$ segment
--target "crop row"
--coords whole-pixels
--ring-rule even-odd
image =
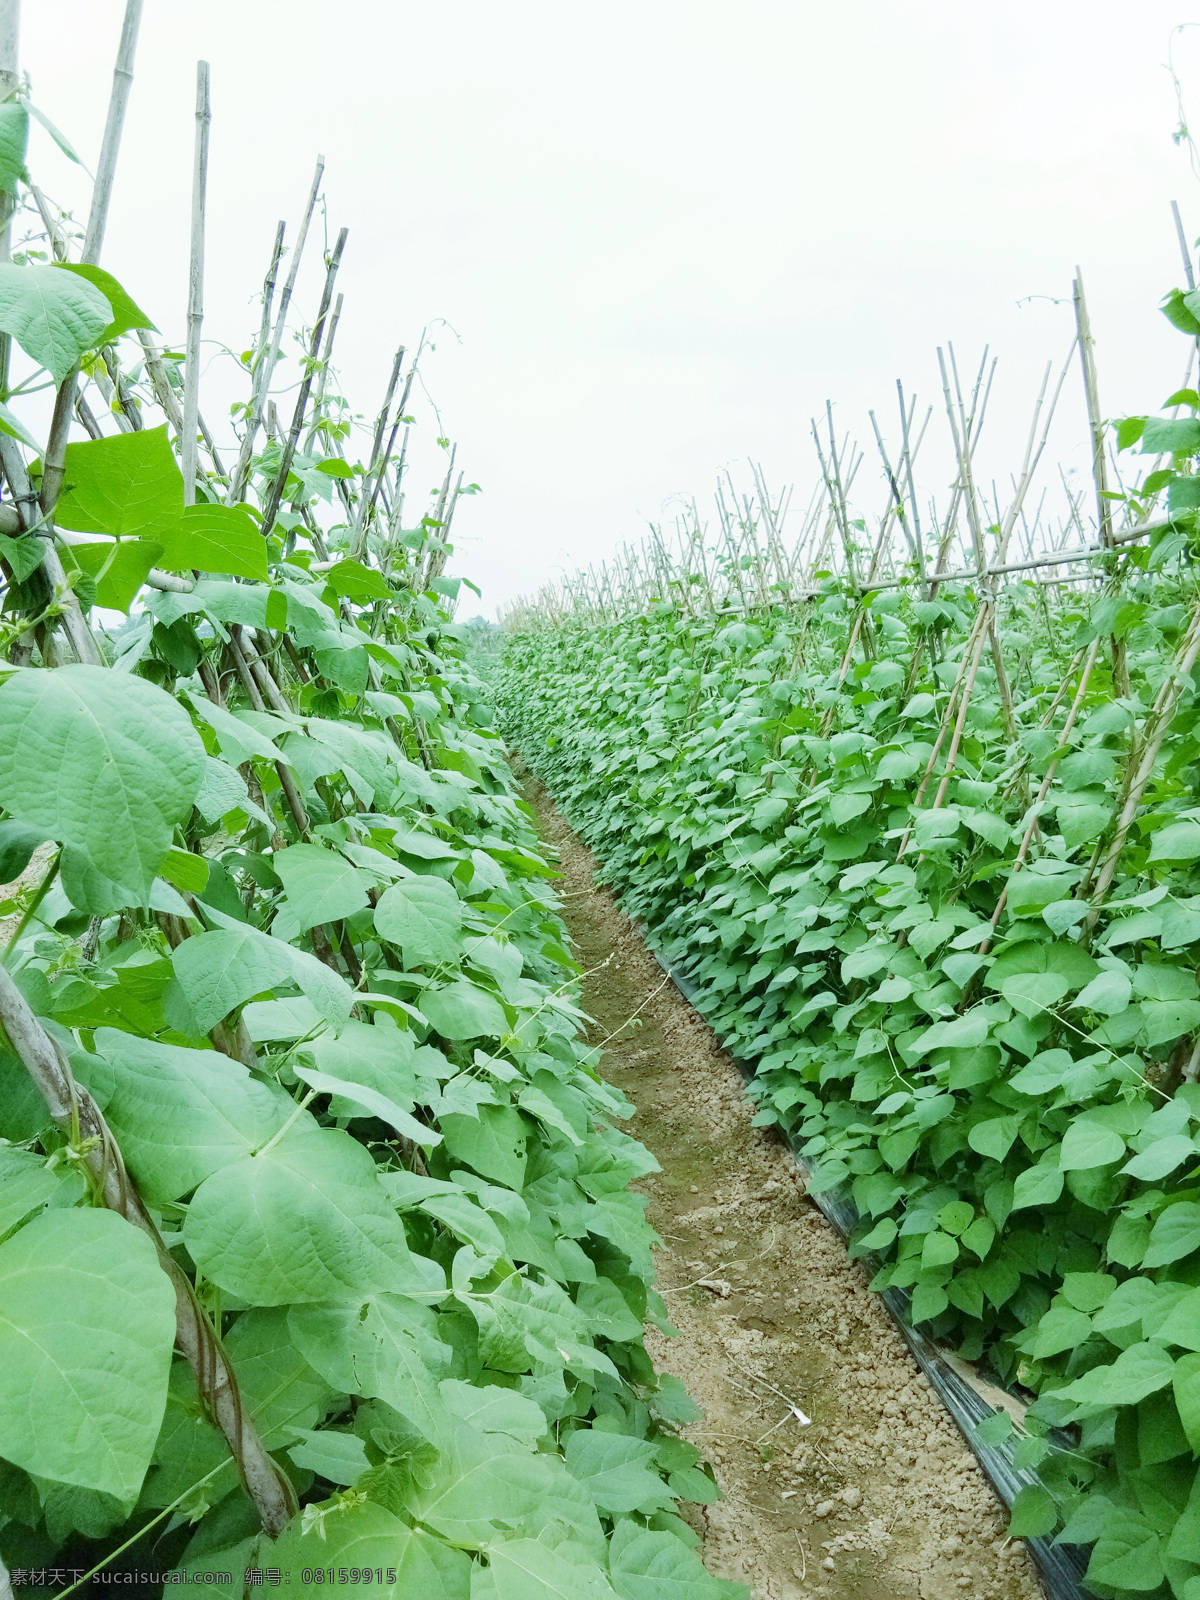
[[[985,1426],[1041,1477],[1015,1504],[1012,1531],[1092,1547],[1086,1582],[1099,1594],[1200,1595],[1200,999],[1200,736],[1195,665],[1200,638],[1189,515],[1200,424],[1190,418],[1122,423],[1120,443],[1167,455],[1160,479],[1178,516],[1145,547],[1106,557],[1101,585],[938,586],[862,597],[850,580],[827,578],[816,600],[707,615],[664,598],[617,623],[566,622],[513,633],[494,684],[501,725],[593,849],[626,910],[643,921],[721,1039],[753,1069],[758,1121],[796,1136],[818,1190],[844,1191],[861,1216],[851,1249],[876,1260],[873,1286],[909,1289],[913,1320],[1037,1398],[1019,1429],[1004,1412]]]

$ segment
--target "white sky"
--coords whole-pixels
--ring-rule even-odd
[[[205,334],[242,348],[257,323],[256,297],[279,216],[293,229],[318,150],[326,155],[330,229],[351,228],[339,285],[347,297],[335,358],[355,407],[374,415],[396,344],[444,317],[425,376],[468,474],[485,492],[459,506],[455,566],[484,587],[484,611],[634,540],[682,494],[707,499],[718,470],[753,458],[806,502],[817,471],[807,420],[832,398],[838,423],[868,445],[872,405],[894,441],[897,376],[936,408],[920,479],[942,498],[948,474],[935,349],[949,339],[972,371],[986,342],[1002,359],[978,468],[983,482],[1018,471],[1032,401],[1048,357],[1061,364],[1073,328],[1069,284],[1079,262],[1088,289],[1106,415],[1153,409],[1180,383],[1187,347],[1155,308],[1182,274],[1168,203],[1178,198],[1190,237],[1200,236],[1200,188],[1172,140],[1176,102],[1164,65],[1171,27],[1200,20],[1196,0],[903,0],[607,0],[601,5],[569,0],[147,0],[134,91],[103,259],[174,341],[183,339],[195,59],[211,61],[214,99]],[[25,0],[21,51],[37,102],[95,164],[123,0]],[[1088,472],[1082,389],[1073,373],[1045,461]],[[37,131],[30,166],[49,192],[86,213],[87,186]],[[1179,37],[1175,55],[1200,128],[1200,28]],[[881,510],[885,494],[872,454],[858,476],[860,510]],[[410,482],[419,497],[436,476],[428,453]],[[308,314],[319,294],[315,272],[304,279]],[[214,352],[210,395],[226,395]]]

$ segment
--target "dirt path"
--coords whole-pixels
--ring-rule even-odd
[[[525,796],[538,812],[545,843],[560,856],[562,911],[587,976],[583,996],[595,1043],[608,1038],[601,1069],[640,1108],[632,1130],[656,1154],[663,1171],[640,1186],[650,1196],[650,1219],[666,1243],[658,1258],[659,1281],[679,1338],[652,1333],[647,1345],[657,1365],[681,1377],[707,1415],[686,1433],[713,1463],[725,1498],[695,1513],[711,1572],[752,1584],[754,1600],[962,1600],[1034,1600],[1043,1593],[1022,1545],[1005,1540],[1006,1516],[951,1419],[931,1391],[862,1273],[804,1192],[787,1146],[769,1132],[754,1128],[739,1072],[675,988],[606,890],[593,888],[595,860],[564,822],[541,784],[530,778]],[[793,1402],[814,1420],[804,1428],[789,1414]]]

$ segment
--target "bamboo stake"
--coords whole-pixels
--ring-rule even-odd
[[[265,1450],[253,1420],[243,1406],[235,1374],[188,1278],[171,1256],[125,1168],[118,1145],[91,1095],[77,1083],[62,1052],[40,1024],[7,971],[0,965],[0,1019],[12,1047],[39,1089],[52,1117],[88,1169],[105,1205],[149,1236],[176,1295],[176,1345],[194,1371],[199,1391],[222,1431],[264,1528],[270,1537],[278,1537],[297,1510],[293,1488]]]
[[[236,504],[244,498],[250,475],[250,466],[258,431],[262,424],[267,396],[278,359],[287,313],[304,249],[324,170],[324,156],[319,154],[307,204],[289,270],[280,298],[279,307],[270,344],[265,351],[260,347],[256,354],[251,390],[250,413],[227,495],[227,503]],[[271,273],[272,288],[274,283],[274,263]]]
[[[182,465],[185,505],[194,505],[196,496],[197,456],[201,332],[204,314],[203,302],[207,175],[211,115],[209,63],[200,60],[196,70],[196,124],[193,178],[184,399],[183,408]]]
[[[1108,890],[1116,873],[1119,857],[1134,821],[1179,700],[1187,684],[1187,680],[1200,654],[1200,605],[1194,613],[1171,675],[1163,686],[1143,736],[1142,748],[1128,793],[1117,823],[1116,829],[1091,895],[1091,904],[1085,921],[1088,935],[1093,931]]]
[[[1056,772],[1059,758],[1057,754],[1049,765],[1031,807],[1032,813],[1028,821],[1015,861],[991,919],[992,930],[996,929],[1006,904],[1012,879],[1022,868],[1035,832],[1038,827],[1038,808],[1045,799]],[[1059,736],[1059,746],[1064,745],[1073,727],[1083,700],[1099,649],[1099,636],[1092,642],[1085,660],[1078,687],[1069,713]],[[987,955],[992,941],[989,936],[980,948],[980,955]]]
[[[302,452],[306,455],[311,454],[315,438],[320,426],[322,408],[324,401],[332,349],[342,308],[344,296],[339,292],[329,322],[320,358],[321,368],[312,416]]]
[[[297,397],[293,418],[276,477],[269,492],[264,510],[261,532],[265,538],[271,531],[297,445],[314,376],[314,370],[321,344],[325,321],[330,309],[334,283],[344,248],[348,230],[343,228],[339,234],[327,268],[325,283],[318,315],[310,340],[309,358]]]

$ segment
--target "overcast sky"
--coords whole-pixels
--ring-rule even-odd
[[[935,348],[952,340],[962,366],[976,366],[985,343],[1001,358],[979,465],[984,483],[1016,472],[1045,360],[1063,361],[1073,328],[1069,285],[1078,262],[1088,291],[1106,416],[1155,408],[1178,384],[1188,351],[1155,306],[1183,276],[1168,203],[1179,200],[1190,238],[1200,235],[1200,187],[1170,136],[1178,120],[1165,60],[1172,27],[1200,20],[1195,0],[986,0],[968,7],[945,0],[604,0],[339,0],[147,0],[132,100],[103,259],[174,341],[183,339],[195,60],[212,63],[213,108],[206,336],[241,349],[258,321],[255,303],[278,217],[295,224],[318,150],[326,155],[330,229],[349,225],[337,361],[357,409],[376,410],[395,346],[441,319],[426,382],[479,496],[459,508],[456,568],[482,585],[485,611],[642,536],[647,520],[672,519],[677,495],[708,499],[718,471],[754,459],[806,501],[817,472],[808,419],[832,399],[839,425],[868,444],[870,406],[895,436],[896,377],[937,408],[918,478],[943,499],[947,474]],[[124,0],[25,0],[21,51],[36,101],[94,165]],[[1045,465],[1088,473],[1083,392],[1072,374]],[[87,184],[36,131],[30,167],[51,193],[86,212]],[[1200,127],[1200,28],[1177,37],[1176,61]],[[881,510],[885,493],[873,459],[859,473],[859,510]],[[416,496],[434,484],[436,448],[427,448],[410,482]],[[217,404],[228,392],[215,345],[206,381]],[[319,294],[315,273],[304,281],[309,315]]]

